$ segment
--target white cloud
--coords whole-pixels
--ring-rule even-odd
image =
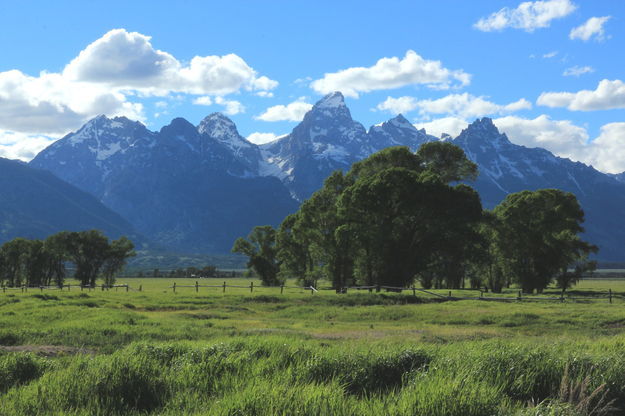
[[[592,143],[593,148],[592,157],[595,161],[591,163],[597,168],[602,171],[612,173],[620,173],[625,171],[625,122],[618,122],[616,123],[610,123],[602,126],[600,135]]]
[[[555,57],[558,53],[558,51],[553,51],[542,55],[543,58],[548,59]]]
[[[529,147],[542,147],[560,156],[580,160],[580,150],[584,148],[589,137],[586,129],[575,125],[570,120],[552,120],[548,115],[541,115],[533,119],[527,119],[514,116],[507,116],[493,120],[498,129],[507,134],[513,143]]]
[[[600,82],[595,90],[582,90],[575,93],[567,92],[546,92],[541,94],[537,100],[537,104],[552,107],[565,107],[573,111],[587,111],[625,108],[625,83],[619,80],[610,81],[605,79]]]
[[[459,135],[462,129],[466,128],[468,124],[466,120],[455,117],[444,117],[425,122],[416,123],[415,126],[418,130],[424,128],[428,134],[440,137],[445,134],[455,137]]]
[[[469,84],[471,75],[461,70],[450,70],[442,66],[441,61],[426,60],[410,49],[403,58],[393,57],[380,59],[372,67],[353,67],[333,73],[326,73],[323,78],[313,81],[310,85],[312,89],[321,94],[325,94],[335,91],[340,91],[346,96],[357,98],[359,93],[377,90],[393,89],[409,85],[421,84],[440,89],[447,89],[453,86],[465,86]]]
[[[504,105],[500,105],[487,100],[483,97],[477,97],[464,92],[463,94],[453,94],[434,100],[416,100],[415,98],[406,96],[397,98],[388,97],[384,102],[378,104],[377,109],[388,111],[395,114],[402,112],[407,112],[418,108],[421,117],[428,117],[432,114],[443,114],[462,119],[467,119],[481,117],[487,115],[508,113],[526,109],[531,109],[532,105],[529,101],[523,99]]]
[[[532,32],[537,29],[549,27],[552,20],[562,18],[573,12],[578,7],[569,0],[548,0],[546,1],[523,2],[516,8],[512,9],[505,7],[487,17],[481,19],[473,26],[477,29],[486,32],[502,30],[509,27],[518,29],[522,29],[528,32]]]
[[[542,147],[559,156],[582,162],[593,166],[600,171],[610,173],[619,173],[625,171],[625,123],[621,122],[607,124],[601,127],[601,134],[592,141],[588,140],[589,136],[586,129],[575,125],[569,120],[553,120],[544,114],[532,120],[513,117],[504,117],[493,121],[499,129],[507,134],[512,142],[530,147]]]
[[[228,115],[234,115],[245,112],[245,108],[243,104],[238,101],[234,100],[227,100],[222,97],[215,97],[215,103],[221,105],[225,106],[224,113]]]
[[[254,94],[260,97],[267,98],[273,98],[274,96],[273,92],[265,91],[259,91]]]
[[[416,98],[408,96],[404,96],[395,98],[389,96],[386,100],[380,103],[376,106],[377,110],[383,111],[387,111],[393,114],[407,113],[417,108],[419,102]]]
[[[594,68],[590,66],[584,66],[582,67],[578,66],[574,66],[569,68],[568,68],[563,72],[563,76],[573,76],[578,77],[584,74],[594,72]]]
[[[135,119],[143,120],[143,105],[129,102],[123,93],[95,84],[69,81],[60,74],[42,73],[37,77],[31,77],[17,70],[0,72],[0,129],[27,133],[50,134],[60,134],[77,127],[88,119],[99,114],[106,114],[111,116],[122,115]]]
[[[254,132],[247,137],[247,140],[253,143],[258,144],[262,144],[270,142],[276,140],[279,136],[275,135],[274,133],[270,133]]]
[[[200,105],[209,106],[213,104],[211,97],[207,96],[202,96],[198,97],[193,100],[193,104],[198,105]]]
[[[12,159],[18,159],[24,161],[29,161],[41,151],[52,143],[58,139],[39,135],[31,135],[6,131],[0,131],[0,157]]]
[[[256,72],[241,58],[234,54],[219,56],[194,56],[186,67],[170,54],[153,48],[149,37],[136,32],[128,32],[124,29],[116,29],[110,31],[99,39],[89,45],[73,60],[64,68],[63,75],[70,80],[104,84],[116,87],[139,90],[144,93],[162,95],[172,92],[209,95],[226,95],[243,89],[252,90],[271,90],[279,84],[265,76],[258,77]]]
[[[572,29],[568,37],[573,40],[578,39],[585,41],[587,41],[593,38],[598,41],[603,41],[605,38],[605,34],[604,25],[612,16],[605,16],[603,17],[592,17],[585,22],[581,25]]]
[[[89,45],[59,73],[43,72],[37,76],[31,76],[16,70],[0,72],[0,130],[33,134],[58,135],[77,128],[87,120],[99,114],[110,116],[124,115],[132,119],[145,120],[143,105],[132,98],[155,94],[165,96],[175,100],[183,94],[203,95],[199,101],[205,103],[213,96],[220,97],[243,89],[254,92],[265,92],[277,86],[277,82],[258,74],[241,58],[233,54],[222,56],[196,56],[187,64],[183,64],[168,53],[153,48],[149,37],[136,32],[128,32],[123,29],[117,29],[109,32]],[[229,115],[245,111],[241,102],[219,98]],[[156,108],[164,109],[167,104],[163,101],[155,104]]]
[[[255,117],[255,119],[260,120],[273,122],[276,121],[301,121],[306,113],[312,108],[312,104],[304,102],[304,101],[300,99],[287,105],[278,105],[267,108],[263,113]]]

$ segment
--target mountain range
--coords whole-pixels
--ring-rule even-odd
[[[253,226],[264,224],[276,225],[317,189],[334,169],[347,170],[353,163],[389,146],[407,146],[414,151],[423,143],[440,139],[416,128],[401,115],[368,129],[353,119],[341,93],[335,92],[318,101],[291,133],[271,143],[256,145],[243,138],[232,121],[220,113],[210,114],[196,126],[181,118],[177,118],[157,132],[150,131],[141,123],[121,117],[111,119],[100,116],[46,148],[29,163],[30,167],[50,171],[63,180],[92,195],[104,205],[127,220],[138,233],[164,247],[187,252],[228,252],[235,238],[247,234]],[[492,208],[510,193],[526,189],[557,188],[572,192],[577,196],[586,213],[586,238],[600,247],[599,259],[625,261],[625,184],[617,176],[604,174],[589,166],[558,157],[541,148],[528,148],[511,143],[505,134],[500,133],[489,118],[481,118],[472,123],[456,138],[444,137],[464,150],[468,157],[479,165],[480,175],[472,184],[478,191],[486,208]]]

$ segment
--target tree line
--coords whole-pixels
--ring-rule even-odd
[[[324,277],[337,289],[356,284],[407,287],[417,281],[425,288],[461,288],[467,282],[472,288],[484,287],[498,293],[514,282],[526,293],[541,292],[554,280],[563,291],[578,281],[583,273],[596,267],[589,257],[598,248],[580,238],[584,214],[574,194],[554,189],[510,193],[494,210],[483,210],[477,191],[461,182],[476,179],[478,172],[477,165],[470,161],[459,147],[447,142],[424,143],[415,154],[405,147],[387,148],[353,165],[348,172],[335,171],[325,181],[323,187],[303,203],[297,212],[286,217],[277,230],[269,226],[256,226],[247,237],[235,240],[232,251],[248,255],[248,267],[254,270],[266,285],[277,285],[289,277],[297,277],[306,285]]]
[[[62,286],[67,274],[67,264],[72,262],[75,267],[74,277],[84,286],[94,286],[97,278],[102,276],[106,285],[112,285],[115,281],[115,274],[122,270],[128,258],[135,255],[133,243],[127,238],[123,236],[116,240],[111,241],[98,230],[75,232],[64,231],[50,236],[43,240],[34,239],[16,238],[0,246],[0,284],[7,286],[48,286],[53,285]]]

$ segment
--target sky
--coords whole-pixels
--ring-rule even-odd
[[[530,147],[544,147],[557,155],[590,164],[601,171],[615,173],[625,171],[625,2],[618,0],[550,0],[521,2],[517,0],[361,1],[176,1],[68,1],[58,2],[3,0],[0,5],[0,156],[28,161],[46,146],[98,115],[123,116],[144,122],[150,130],[158,130],[176,117],[183,117],[195,124],[211,112],[223,112],[236,123],[241,135],[258,144],[289,133],[313,104],[329,92],[342,91],[353,118],[368,128],[401,113],[418,128],[438,136],[445,133],[455,136],[476,118],[490,117],[512,142]]]

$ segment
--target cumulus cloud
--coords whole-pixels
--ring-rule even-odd
[[[504,105],[500,105],[487,100],[483,97],[477,97],[464,92],[463,94],[453,94],[434,100],[417,100],[413,97],[403,97],[395,98],[389,97],[377,106],[378,110],[388,111],[395,114],[402,113],[417,109],[422,117],[428,117],[433,114],[443,114],[461,119],[465,119],[481,117],[487,115],[507,113],[513,112],[525,109],[531,109],[532,105],[529,101],[523,99]]]
[[[542,55],[543,58],[548,59],[552,58],[558,55],[558,51],[553,51]]]
[[[42,73],[37,77],[29,76],[17,70],[0,72],[0,128],[17,132],[47,134],[60,134],[77,127],[89,118],[99,114],[115,115],[124,115],[130,118],[143,120],[143,106],[139,103],[129,102],[123,93],[95,84],[69,81],[60,74]]]
[[[248,141],[256,144],[262,144],[271,142],[275,140],[279,137],[273,133],[253,132],[255,133],[250,134],[247,138]]]
[[[580,150],[585,147],[589,137],[586,129],[575,125],[570,120],[552,120],[548,115],[541,115],[533,119],[527,119],[514,116],[508,116],[500,118],[494,120],[494,124],[503,132],[507,134],[512,142],[529,147],[542,147],[560,156],[570,158],[576,160],[580,160]]]
[[[603,41],[605,38],[605,34],[604,25],[612,16],[605,16],[603,17],[592,17],[583,24],[572,29],[568,37],[573,40],[578,39],[583,41],[587,41],[593,39],[593,38],[598,41]]]
[[[56,140],[58,139],[40,135],[32,135],[7,131],[0,131],[0,157],[12,159],[18,159],[24,161],[30,161],[37,154]]]
[[[563,72],[563,76],[573,76],[578,77],[584,74],[594,72],[594,68],[590,66],[584,66],[582,67],[578,66],[574,66],[569,68],[568,68]]]
[[[439,137],[441,137],[444,133],[454,137],[458,136],[463,129],[467,127],[468,123],[466,120],[455,117],[444,117],[425,122],[420,122],[415,124],[416,129],[425,129],[427,133]]]
[[[213,102],[210,96],[202,96],[198,97],[193,100],[193,104],[198,105],[200,105],[209,106],[213,104]]]
[[[525,30],[527,32],[532,32],[537,29],[549,27],[552,20],[562,18],[572,13],[578,7],[569,0],[548,0],[546,1],[523,2],[517,7],[512,9],[505,7],[498,11],[493,13],[487,17],[481,18],[474,26],[477,30],[488,32],[502,30],[509,27],[512,28]]]
[[[537,100],[537,104],[552,107],[564,107],[573,111],[588,111],[625,108],[625,83],[620,80],[609,80],[605,79],[600,82],[595,90],[582,90],[574,93],[570,92],[546,92],[541,94]]]
[[[625,171],[625,122],[618,122],[616,123],[610,123],[602,126],[600,135],[592,142],[593,147],[592,158],[595,161],[591,163],[599,170],[610,173],[620,173]]]
[[[89,119],[100,114],[111,116],[123,115],[136,120],[145,121],[143,104],[136,102],[137,97],[149,95],[163,95],[175,100],[183,94],[201,95],[195,103],[207,105],[210,101],[225,106],[225,113],[236,114],[245,111],[240,102],[222,98],[227,94],[244,90],[256,93],[267,93],[279,84],[275,81],[259,75],[239,56],[232,54],[221,56],[197,56],[192,58],[188,64],[183,64],[170,54],[154,48],[150,42],[150,36],[115,28],[89,45],[59,73],[43,72],[37,76],[27,75],[18,70],[0,72],[0,130],[31,134],[60,135],[77,128]],[[156,108],[162,109],[167,107],[165,100],[155,103]]]
[[[499,129],[507,134],[512,142],[530,147],[542,147],[559,156],[582,162],[593,166],[600,171],[608,173],[619,173],[625,171],[625,123],[621,122],[607,124],[601,127],[600,135],[592,141],[588,140],[589,136],[585,128],[574,125],[571,121],[563,120],[553,120],[544,114],[534,119],[523,119],[515,117],[504,117],[493,121]]]
[[[406,96],[395,98],[389,96],[386,100],[380,103],[376,106],[377,110],[389,112],[393,114],[407,113],[414,110],[418,107],[418,100],[415,98],[410,96]]]
[[[234,100],[228,100],[221,97],[215,97],[215,103],[224,106],[224,113],[228,115],[234,115],[245,112],[245,108],[243,104],[238,101]]]
[[[439,89],[447,89],[453,86],[465,86],[470,83],[471,75],[461,70],[450,70],[444,67],[440,61],[428,60],[423,58],[410,49],[403,58],[393,57],[380,59],[371,67],[353,67],[333,73],[326,73],[323,78],[313,81],[310,85],[312,89],[321,94],[327,94],[334,91],[340,91],[346,96],[357,98],[360,93],[378,90],[392,89],[410,85],[422,84]]]
[[[312,104],[305,102],[301,99],[297,100],[287,105],[278,105],[267,108],[263,113],[254,118],[258,120],[273,122],[278,121],[301,121],[306,113],[312,108]]]
[[[144,93],[162,95],[172,92],[211,95],[226,95],[243,89],[252,90],[271,90],[279,84],[265,76],[258,77],[256,71],[241,58],[234,54],[219,56],[196,56],[185,66],[169,53],[155,49],[150,42],[151,37],[135,32],[128,32],[122,28],[109,31],[99,39],[89,45],[63,69],[63,75],[71,80],[105,84],[116,87],[140,90]]]

